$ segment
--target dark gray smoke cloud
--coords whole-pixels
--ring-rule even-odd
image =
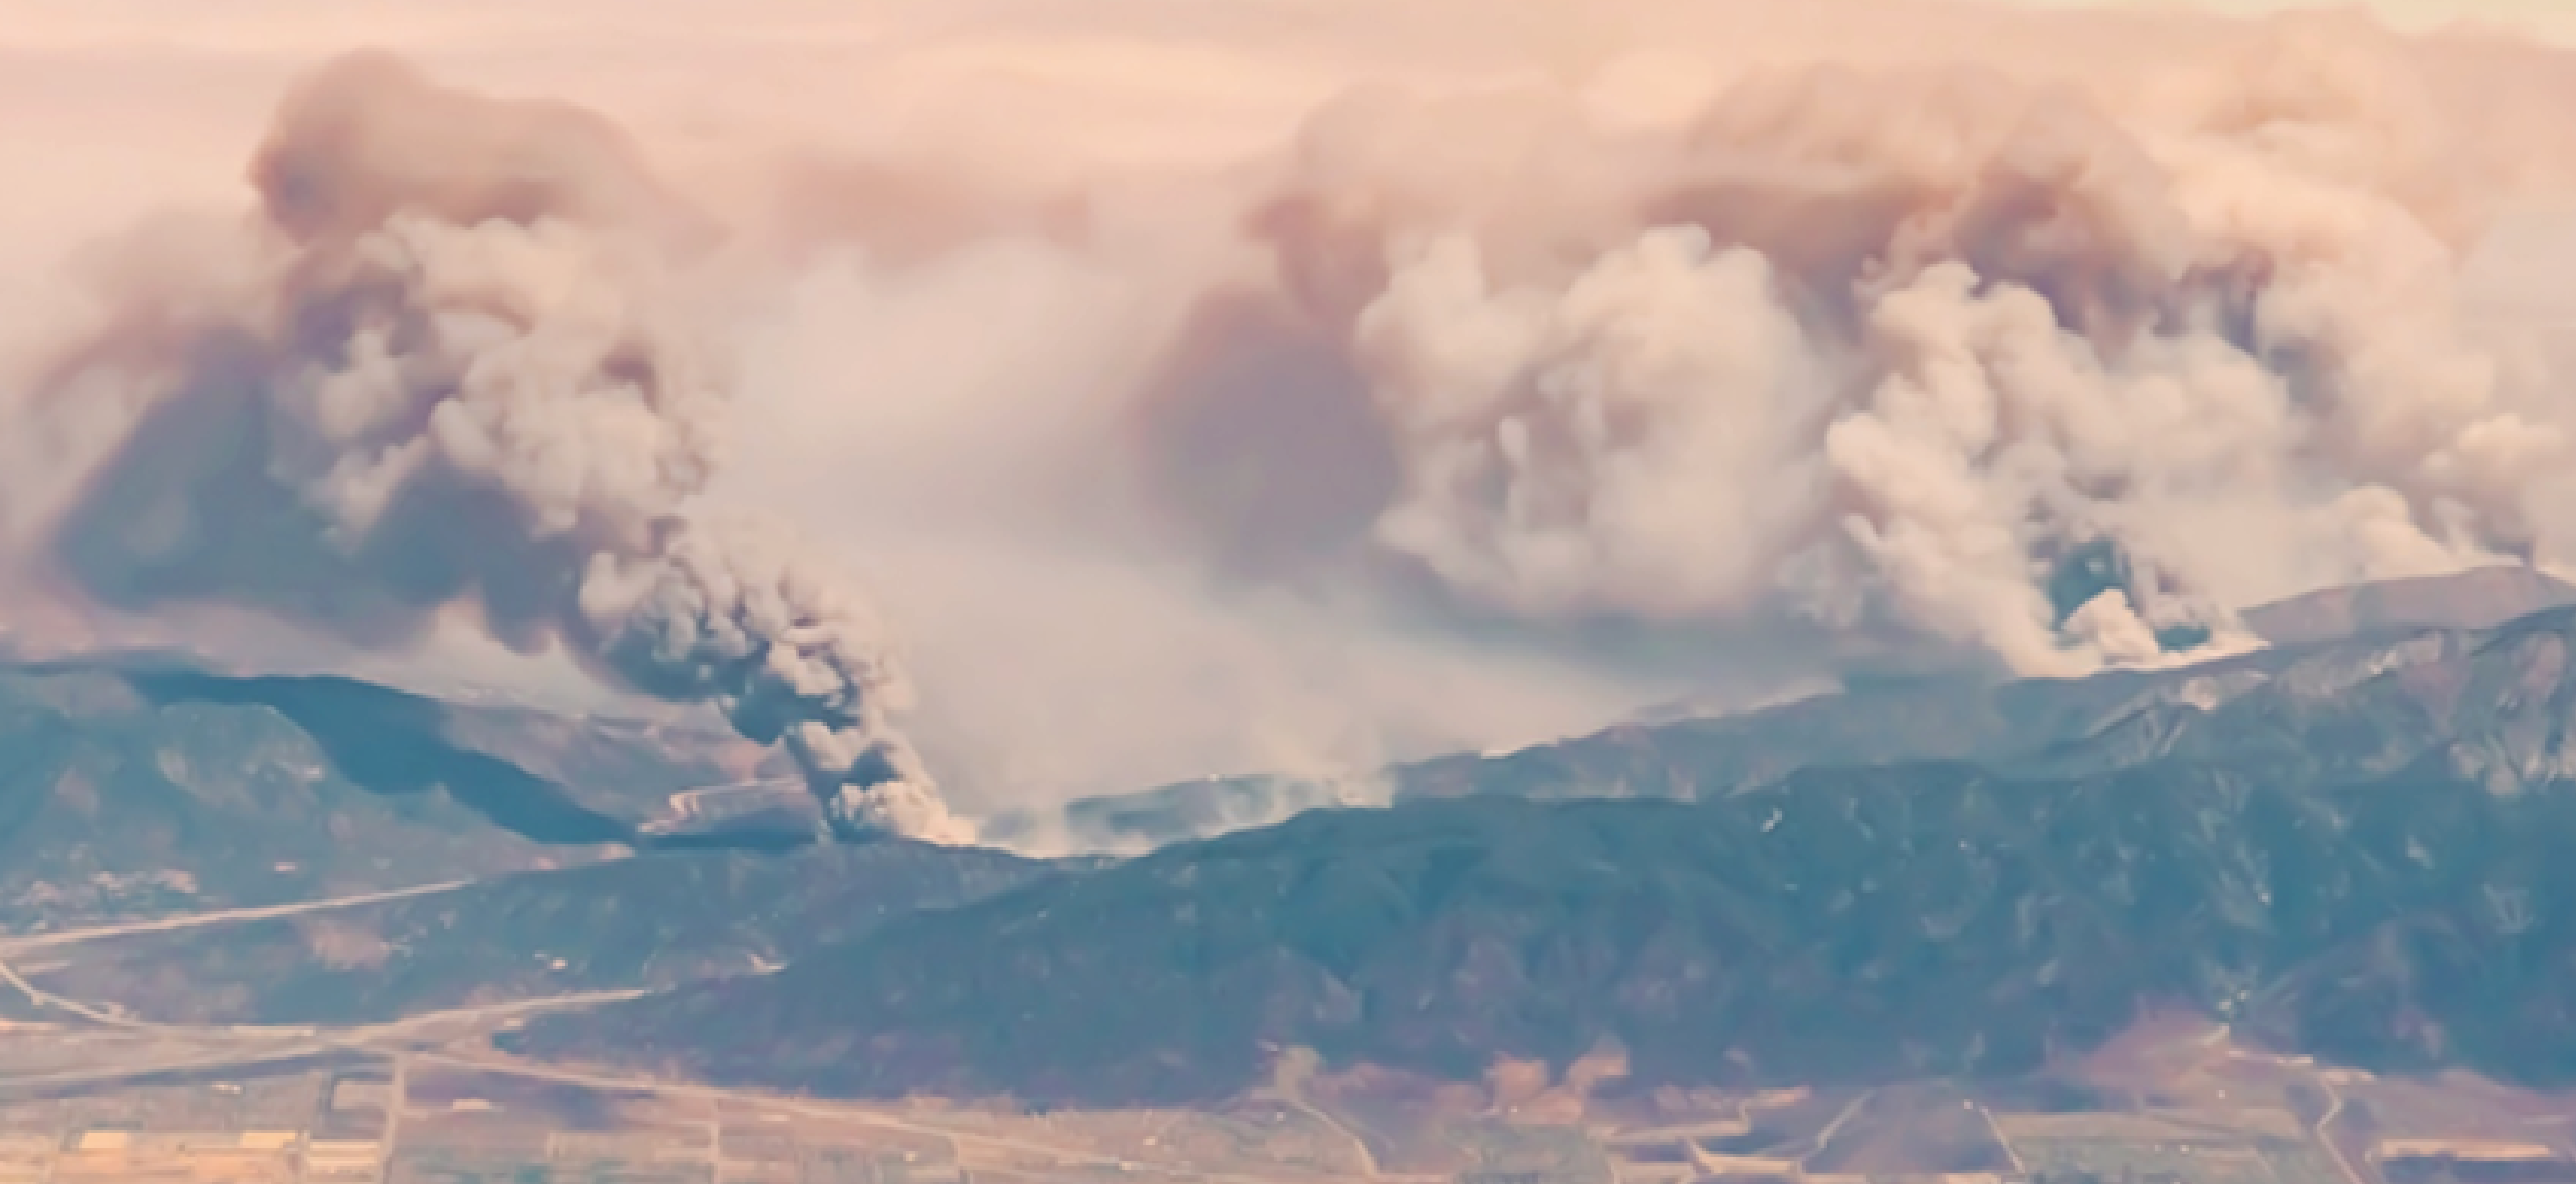
[[[889,717],[909,693],[863,603],[776,529],[706,520],[690,507],[715,474],[730,391],[724,364],[697,338],[674,276],[713,242],[712,225],[662,189],[615,129],[576,108],[481,98],[433,85],[391,57],[359,53],[328,64],[291,91],[249,172],[261,198],[246,272],[220,281],[223,300],[132,299],[48,374],[44,398],[124,400],[140,410],[129,433],[54,529],[60,568],[90,597],[137,611],[187,602],[245,605],[375,646],[415,641],[442,612],[463,611],[524,652],[562,645],[610,680],[660,697],[718,705],[747,737],[785,744],[844,827],[954,841],[967,837]]]

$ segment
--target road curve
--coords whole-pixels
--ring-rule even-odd
[[[437,894],[467,887],[475,881],[460,880],[280,905],[222,910],[76,930],[0,937],[0,958],[13,957],[29,951],[151,933],[160,933],[314,913]]]

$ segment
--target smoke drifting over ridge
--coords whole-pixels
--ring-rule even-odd
[[[653,183],[613,129],[570,108],[483,99],[434,86],[391,57],[363,53],[335,60],[290,93],[250,172],[263,201],[253,265],[238,289],[173,321],[156,302],[130,302],[100,337],[72,355],[44,392],[51,399],[130,398],[141,417],[55,536],[65,567],[87,591],[125,609],[188,601],[242,602],[376,645],[407,640],[449,606],[468,606],[497,636],[523,649],[562,643],[610,678],[655,696],[717,704],[748,738],[785,744],[840,823],[944,841],[966,838],[888,714],[908,693],[862,604],[773,530],[708,521],[689,509],[716,470],[727,381],[666,285],[704,228]]]
[[[1418,563],[1459,594],[1523,618],[1622,615],[1681,623],[1785,608],[1838,629],[1874,621],[1987,650],[2021,673],[2065,674],[2243,643],[2231,610],[2306,586],[2515,560],[2564,563],[2570,403],[2561,373],[2509,373],[2512,342],[2463,320],[2460,259],[2511,200],[2566,198],[2567,137],[2528,125],[2508,148],[2460,121],[2516,118],[2437,94],[2403,43],[2349,21],[2286,22],[2257,44],[2188,64],[2116,113],[2098,96],[1963,65],[1866,73],[1823,65],[1735,79],[1682,134],[1620,140],[1546,105],[1465,107],[1382,97],[1317,121],[1266,221],[1295,302],[1347,356],[1397,454],[1398,490],[1369,525],[1374,544]]]
[[[938,93],[970,107],[991,167],[951,171],[898,151],[764,172],[651,168],[607,119],[566,106],[474,99],[371,56],[332,66],[284,106],[254,172],[261,208],[251,227],[162,226],[110,254],[109,317],[40,373],[41,403],[117,441],[54,520],[14,474],[6,489],[84,596],[135,613],[206,601],[247,605],[372,646],[400,646],[460,611],[521,650],[562,647],[618,686],[723,705],[749,735],[795,744],[827,797],[860,783],[859,813],[933,812],[929,777],[887,719],[907,698],[886,644],[900,639],[924,688],[913,729],[950,783],[997,806],[1247,767],[1309,772],[1584,728],[1707,677],[1751,694],[1887,651],[2054,675],[2248,645],[2234,610],[2329,583],[2503,561],[2570,562],[2563,270],[2576,236],[2538,233],[2509,317],[2493,316],[2498,235],[2576,225],[2576,71],[2562,52],[2491,37],[2400,37],[2348,16],[2247,23],[2138,13],[2046,16],[1935,4],[1620,6],[1570,67],[1471,8],[1426,2],[1392,49],[1333,56],[1333,36],[1177,18],[1143,0],[1106,8],[1143,49],[1066,44],[1106,78],[1209,57],[1248,65],[1159,80],[1157,94],[1256,78],[1263,119],[1140,171],[1084,121],[1145,104],[1044,102],[1007,90],[1019,57]],[[889,640],[790,537],[720,523],[746,501],[793,515],[862,565],[906,628]],[[942,107],[890,82],[881,101],[778,101],[780,121],[942,119]]]

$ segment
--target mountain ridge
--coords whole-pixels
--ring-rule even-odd
[[[1639,1081],[1731,1085],[2017,1071],[2100,1039],[2154,1007],[2230,1020],[2284,1048],[2390,1070],[2459,1067],[2534,1082],[2576,1081],[2576,916],[2576,870],[2555,855],[2576,841],[2576,609],[2553,609],[2489,630],[2436,630],[2255,655],[2209,667],[2010,687],[1881,739],[1891,748],[1944,736],[1965,753],[1864,763],[1873,751],[1748,777],[1729,721],[1614,732],[1549,750],[1450,765],[1515,782],[1437,786],[1382,809],[1324,809],[895,923],[764,978],[708,985],[532,1026],[520,1047],[547,1056],[655,1066],[728,1081],[873,1097],[921,1091],[1100,1105],[1159,1104],[1221,1095],[1260,1080],[1269,1048],[1314,1047],[1332,1059],[1458,1078],[1498,1055],[1558,1064],[1604,1044],[1624,1049]],[[1808,745],[1864,734],[1880,720],[1809,715]],[[1982,712],[2002,722],[2006,745],[1959,735]]]
[[[2270,700],[2327,697],[2377,663],[2419,661],[2444,642],[2576,607],[2576,588],[2527,569],[2500,567],[2435,579],[2398,581],[2319,593],[2257,610],[2278,622],[2296,622],[2316,604],[2394,605],[2363,614],[2365,628],[2350,636],[2290,642],[2194,665],[2155,669],[2115,668],[2081,679],[1976,680],[1933,678],[1860,686],[1725,715],[1630,723],[1497,754],[1452,753],[1358,777],[1332,778],[1262,775],[1218,777],[1068,803],[1051,822],[1082,848],[1131,851],[1280,820],[1310,806],[1496,794],[1555,798],[1647,796],[1692,799],[1743,789],[1818,763],[1861,765],[1914,760],[1968,760],[1999,767],[2047,769],[2049,751],[2085,745],[2093,733],[2124,719],[2139,727],[2156,711],[2175,721],[2186,707],[2205,713],[2249,692]],[[2405,619],[2446,615],[2480,625],[2408,627]],[[1023,818],[996,828],[1004,838],[1036,826]],[[2490,622],[2494,614],[2531,605],[2542,607]],[[2089,759],[2108,760],[2110,749],[2092,748]],[[2458,603],[2442,599],[2445,588],[2457,590]]]
[[[736,779],[746,757],[739,742],[683,730],[582,719],[507,705],[457,704],[342,677],[230,675],[183,656],[154,652],[0,665],[0,929],[42,931],[193,911],[270,905],[596,861],[655,845],[643,826],[666,813],[673,792]]]

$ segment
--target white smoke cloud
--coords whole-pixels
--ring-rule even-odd
[[[1560,291],[1490,291],[1472,239],[1444,237],[1395,270],[1383,294],[1359,314],[1353,350],[1378,381],[1371,388],[1406,458],[1405,488],[1378,523],[1378,539],[1454,583],[1521,613],[1608,611],[1679,620],[1743,610],[1770,591],[1782,556],[1821,516],[1823,487],[1813,439],[1831,393],[1830,368],[1776,295],[1769,262],[1751,251],[1714,252],[1698,227],[1659,228],[1602,257]]]
[[[276,377],[270,401],[269,475],[300,493],[337,544],[354,549],[383,524],[394,500],[434,470],[505,498],[536,541],[593,532],[621,548],[642,549],[647,535],[705,483],[714,467],[723,395],[682,335],[652,323],[645,261],[621,258],[617,245],[566,221],[453,223],[398,214],[354,242],[345,257],[312,256],[298,263],[340,272],[320,281],[336,295],[384,294],[388,308],[323,310],[315,315],[348,317],[331,349]]]
[[[2565,198],[2564,137],[2531,124],[2510,153],[2494,129],[2529,117],[2444,102],[2410,48],[2355,22],[2319,20],[2263,28],[2249,48],[2204,54],[2117,96],[1966,65],[1868,72],[1832,66],[1756,72],[1717,93],[1684,134],[1658,146],[1629,132],[1569,126],[1562,111],[1517,118],[1497,104],[1463,127],[1455,103],[1348,130],[1328,118],[1315,124],[1273,236],[1292,290],[1342,343],[1396,452],[1402,490],[1375,521],[1374,538],[1466,598],[1531,619],[1747,620],[1782,607],[1832,621],[1875,616],[2048,676],[2211,653],[2246,643],[2231,610],[2320,584],[2449,570],[2509,557],[2560,565],[2571,558],[2547,548],[2573,407],[2554,378],[2514,382],[2497,339],[2464,323],[2459,257],[2513,201]],[[1420,162],[1457,160],[1457,141],[1511,144],[1509,177],[1468,173],[1443,201]],[[1551,170],[1583,159],[1626,161],[1624,204]],[[2088,586],[2073,561],[2103,564]]]
[[[278,88],[350,35],[281,0],[225,25],[226,53],[133,48],[138,29],[185,47],[220,32],[140,0],[109,0],[28,25],[0,77],[0,132],[61,159],[0,199],[0,305],[15,566],[68,566],[88,599],[171,623],[214,598],[382,649],[467,626],[523,650],[568,649],[611,684],[712,702],[753,735],[793,746],[853,816],[956,837],[952,823],[916,817],[937,771],[964,800],[995,807],[1242,768],[1326,773],[1450,745],[1525,742],[1712,681],[1759,688],[1892,645],[2060,674],[2240,645],[2233,610],[2319,585],[2514,558],[2569,563],[2563,271],[2576,186],[2565,54],[2493,35],[2394,36],[2351,16],[2278,22],[1835,0],[1806,5],[1604,2],[1575,22],[1538,3],[1190,6],[1107,0],[1080,20],[1003,2],[965,22],[898,0],[857,19],[756,2],[712,23],[688,3],[410,11],[384,35],[468,91],[564,94],[570,104],[375,106],[372,124],[289,103],[249,228],[219,213],[127,226],[167,203],[223,207]],[[26,277],[54,244],[100,239],[90,296]],[[784,513],[826,552],[736,525],[715,510]],[[860,599],[817,572],[846,565],[880,593]]]

